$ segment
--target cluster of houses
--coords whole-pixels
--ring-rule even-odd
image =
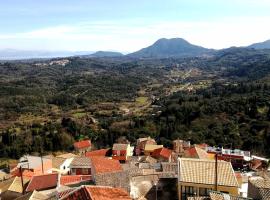
[[[179,140],[173,141],[171,149],[158,145],[154,139],[148,137],[137,139],[136,146],[131,146],[130,142],[115,143],[111,149],[103,149],[93,150],[91,140],[85,140],[74,143],[74,152],[58,155],[36,156],[26,155],[20,158],[16,166],[10,166],[9,172],[0,171],[0,200],[52,200],[56,199],[67,200],[106,200],[155,199],[206,200],[221,200],[270,199],[270,177],[268,173],[268,160],[257,156],[253,156],[247,151],[235,150],[211,147],[206,144],[199,144],[191,145],[189,141]]]
[[[35,66],[39,66],[43,67],[46,66],[50,65],[48,66],[56,65],[65,66],[69,63],[71,62],[67,59],[61,59],[59,60],[53,60],[48,63],[47,62],[37,63],[36,62]]]

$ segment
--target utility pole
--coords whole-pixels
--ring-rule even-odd
[[[155,194],[156,200],[157,200],[157,183],[155,183]]]
[[[215,158],[215,190],[218,191],[218,154],[216,151]]]
[[[40,149],[40,154],[42,167],[42,174],[44,174],[44,170],[43,161],[42,153],[42,149]],[[42,148],[42,147],[41,146],[41,148]]]
[[[22,168],[20,165],[19,170],[21,177],[22,190],[22,194],[24,194],[24,186],[23,177]]]

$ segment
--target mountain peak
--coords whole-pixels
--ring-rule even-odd
[[[158,39],[155,43],[162,42],[182,42],[189,43],[189,42],[182,38],[168,38],[170,39],[166,38],[160,38],[162,39]]]
[[[169,39],[165,38],[160,38],[162,39],[157,40],[154,44],[146,48],[140,50],[136,52],[129,54],[129,56],[134,57],[146,58],[149,57],[182,57],[191,56],[189,57],[195,56],[199,56],[209,52],[213,50],[211,50],[198,46],[192,44],[182,38],[173,38]]]

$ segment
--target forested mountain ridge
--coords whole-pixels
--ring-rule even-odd
[[[177,57],[188,57],[201,56],[208,53],[212,53],[215,51],[213,50],[207,49],[202,47],[191,44],[185,40],[181,38],[177,38],[167,39],[164,38],[157,40],[154,44],[148,47],[142,49],[136,52],[127,55],[131,57],[142,58],[150,58],[148,57],[156,58]]]
[[[73,140],[89,137],[97,147],[105,147],[110,146],[121,136],[126,136],[133,144],[137,137],[149,135],[157,139],[159,143],[169,146],[172,139],[179,138],[188,139],[194,142],[206,142],[213,145],[233,143],[233,147],[254,151],[258,155],[270,155],[268,149],[270,136],[270,99],[269,88],[270,78],[269,51],[241,48],[232,48],[215,53],[212,57],[204,57],[140,59],[126,57],[112,58],[88,58],[72,57],[68,58],[38,61],[10,62],[2,62],[0,66],[0,157],[17,157],[23,154],[42,150],[47,152],[68,150],[72,148]]]
[[[248,48],[261,49],[270,49],[270,40],[266,40],[266,41],[253,44],[248,46]]]

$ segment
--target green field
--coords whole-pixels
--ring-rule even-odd
[[[140,104],[143,105],[141,104],[146,104],[148,100],[148,97],[139,97],[137,98],[136,99],[136,103]]]

